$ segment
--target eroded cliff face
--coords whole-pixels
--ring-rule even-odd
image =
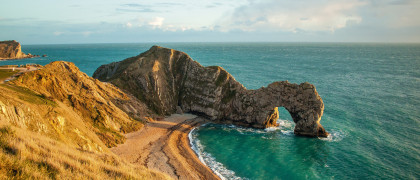
[[[32,55],[23,53],[21,50],[21,46],[20,43],[13,40],[11,41],[0,41],[0,60],[3,59],[15,59],[28,58],[32,57]]]
[[[101,140],[109,147],[111,147],[123,142],[125,138],[122,133],[130,132],[141,128],[142,124],[132,118],[139,120],[145,120],[145,116],[150,114],[146,106],[135,98],[130,96],[111,84],[101,82],[88,76],[77,68],[73,63],[60,61],[56,61],[49,64],[39,70],[26,73],[9,83],[18,87],[24,87],[39,94],[38,96],[47,100],[59,102],[68,107],[83,119],[84,123],[88,124]]]
[[[243,126],[258,128],[277,126],[278,112],[277,107],[285,107],[290,113],[295,123],[295,134],[316,137],[324,137],[328,135],[319,122],[323,113],[324,105],[314,86],[308,83],[292,84],[286,81],[273,83],[257,90],[248,90],[239,83],[226,71],[222,68],[217,66],[204,67],[192,59],[185,53],[171,49],[154,46],[151,49],[137,56],[119,62],[103,65],[96,70],[93,77],[103,81],[110,82],[120,88],[130,92],[156,113],[163,115],[168,115],[176,112],[178,106],[185,112],[190,112],[204,115],[217,122],[226,123],[231,123]]]

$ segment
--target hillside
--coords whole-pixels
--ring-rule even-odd
[[[124,138],[122,134],[136,130],[142,127],[142,123],[138,122],[146,120],[145,116],[141,118],[139,114],[148,115],[148,111],[145,105],[136,100],[109,83],[103,83],[86,75],[80,71],[73,63],[59,61],[48,64],[40,70],[27,73],[14,80],[11,84],[33,90],[38,93],[40,97],[47,99],[52,99],[72,111],[84,120],[84,123],[88,123],[92,129],[107,146],[111,147],[117,144],[124,142]],[[137,114],[137,120],[135,120],[117,106],[127,110],[131,114]],[[56,118],[56,114],[49,111],[47,116],[51,116],[52,119]],[[60,73],[60,76],[55,75]]]
[[[144,126],[140,121],[150,117],[139,117],[139,113],[147,115],[147,110],[142,111],[142,107],[131,107],[134,105],[141,106],[144,105],[112,85],[94,79],[79,71],[74,64],[66,62],[54,62],[39,70],[26,73],[13,81],[0,85],[0,130],[1,134],[0,141],[0,178],[29,178],[42,179],[81,178],[96,179],[100,178],[145,179],[160,179],[168,177],[157,172],[151,171],[145,168],[131,165],[113,154],[108,148],[124,142],[125,138],[122,133],[134,131]],[[137,121],[126,113],[137,115]],[[116,106],[127,109],[127,113],[122,110]]]

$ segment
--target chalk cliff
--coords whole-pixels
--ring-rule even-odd
[[[21,47],[20,43],[13,40],[11,41],[0,41],[0,60],[5,59],[18,59],[34,57],[30,54],[26,54],[21,51]]]
[[[324,108],[324,104],[315,87],[309,83],[293,84],[286,81],[275,82],[265,87],[255,90],[248,90],[221,67],[216,66],[204,67],[189,57],[186,53],[158,46],[154,46],[147,51],[137,56],[129,58],[119,62],[103,65],[96,70],[93,77],[103,81],[109,82],[129,92],[146,104],[154,112],[161,115],[168,115],[177,111],[190,112],[206,116],[217,122],[224,123],[230,123],[248,127],[263,128],[277,126],[278,112],[277,107],[284,107],[288,110],[296,124],[294,131],[296,135],[301,135],[315,137],[324,137],[328,135],[320,123]]]

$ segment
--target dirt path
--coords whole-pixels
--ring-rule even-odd
[[[188,114],[181,115],[175,114],[160,121],[149,122],[142,130],[127,134],[127,141],[123,144],[111,149],[111,151],[124,158],[131,163],[142,165],[152,169],[166,173],[176,179],[220,179],[207,167],[203,165],[190,147],[188,136],[188,134],[192,128],[200,125],[206,121],[205,119]]]

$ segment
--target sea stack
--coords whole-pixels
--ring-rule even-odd
[[[277,107],[285,107],[291,115],[296,125],[294,132],[297,135],[313,137],[326,137],[328,134],[320,123],[324,108],[323,102],[314,85],[306,82],[299,85],[283,81],[275,82],[256,90],[248,90],[233,78],[234,77],[221,67],[217,66],[204,67],[192,59],[186,53],[158,46],[154,46],[147,51],[137,56],[129,58],[119,62],[103,65],[96,70],[93,77],[103,81],[109,82],[129,92],[146,104],[154,112],[161,115],[168,115],[176,112],[177,108],[181,108],[182,112],[188,112],[207,117],[215,122],[238,125],[247,127],[262,128],[277,126],[278,112]]]
[[[11,41],[0,41],[0,60],[15,59],[30,58],[34,56],[30,54],[26,54],[21,51],[21,47],[20,43],[14,40],[9,40]]]

